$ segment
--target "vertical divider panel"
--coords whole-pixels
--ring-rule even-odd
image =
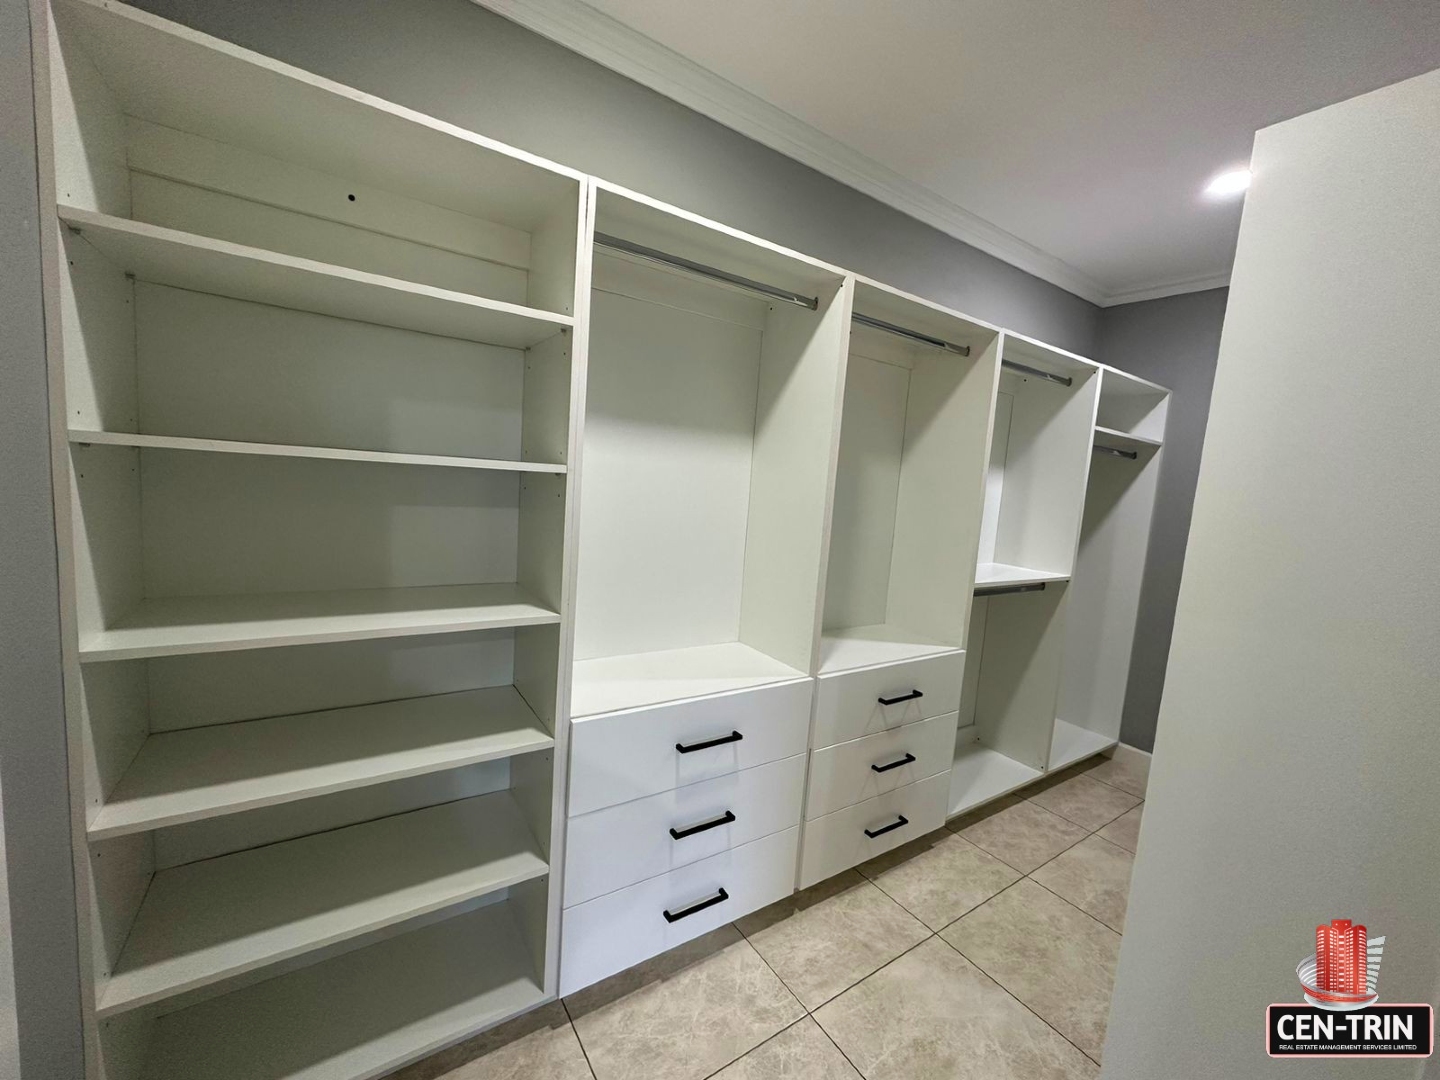
[[[741,603],[740,640],[803,672],[813,672],[818,645],[822,597],[854,286],[853,278],[846,277],[837,289],[821,298],[818,311],[782,304],[771,306],[763,339]]]

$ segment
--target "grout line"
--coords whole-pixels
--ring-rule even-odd
[[[726,1062],[703,1079],[710,1080],[729,1067],[777,1038],[796,1025],[804,1022],[810,1018],[808,1012],[799,1018],[781,1028],[781,1029],[731,1060]]]
[[[740,929],[737,922],[731,924],[740,937],[777,979],[783,987],[800,1006],[804,1012],[805,1016],[809,1016],[811,1011],[799,997],[795,990],[791,988],[782,976],[774,968],[760,951]]]
[[[587,1051],[576,1027],[563,997],[556,997],[565,1013],[571,1029],[575,1036],[593,1080],[599,1080],[589,1057]]]
[[[1116,929],[1060,894],[1049,888],[1037,880],[1032,879],[1032,883],[1040,887],[1050,894],[1098,924],[1123,937],[1123,932]]]

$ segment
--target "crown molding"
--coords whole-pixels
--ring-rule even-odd
[[[1113,293],[1084,272],[911,180],[687,58],[579,0],[473,0],[477,4],[645,86],[752,139],[947,234],[1095,304],[1104,306],[1224,285],[1229,275],[1193,279],[1197,284],[1171,283]]]
[[[1197,276],[1149,286],[1138,287],[1109,293],[1101,302],[1101,306],[1109,307],[1229,286],[1231,275],[1229,271]]]

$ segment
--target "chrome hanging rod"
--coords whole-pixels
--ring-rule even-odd
[[[1045,582],[1018,585],[989,587],[978,586],[973,594],[978,597],[986,597],[998,595],[1026,593],[1044,591],[1046,587]]]
[[[818,309],[818,299],[751,279],[665,252],[602,233],[596,232],[593,239],[596,245],[725,283],[766,297],[814,310]]]
[[[856,312],[852,312],[852,321],[892,334],[945,350],[968,358],[971,352],[970,346],[960,345]]]
[[[1002,366],[1029,375],[1070,387],[1073,383],[1073,378],[1058,375],[1014,361],[1002,359]]]
[[[1095,445],[1093,448],[1094,452],[1106,454],[1127,459],[1133,460],[1137,459],[1138,455],[1137,451],[1129,451],[1101,445]]]

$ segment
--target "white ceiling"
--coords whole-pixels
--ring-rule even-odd
[[[1200,192],[1213,173],[1246,163],[1255,129],[1440,65],[1440,0],[724,0],[479,0],[506,15],[965,240],[1102,304],[1224,284],[1232,261],[1241,202],[1209,202]]]

